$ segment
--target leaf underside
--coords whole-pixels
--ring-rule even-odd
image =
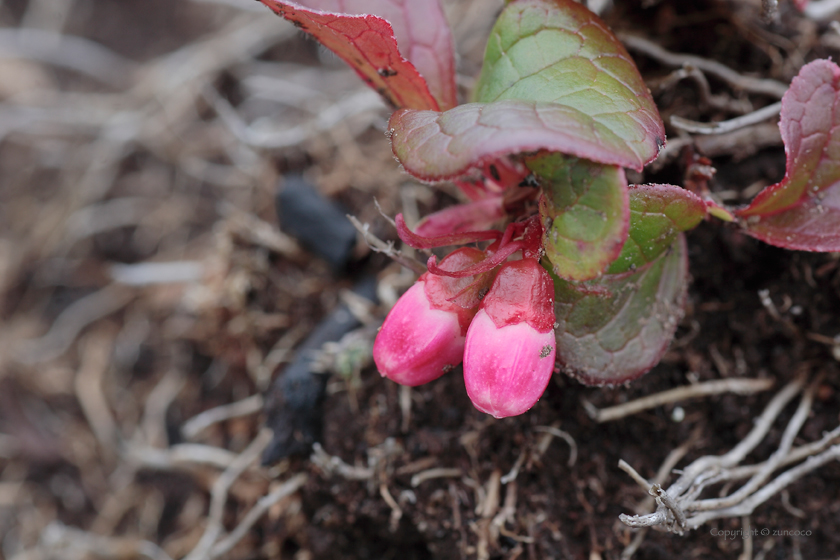
[[[378,92],[394,107],[438,110],[440,106],[423,78],[412,63],[402,57],[390,23],[384,19],[370,15],[352,15],[309,9],[297,3],[274,0],[259,0],[278,15],[291,21],[302,30],[310,34],[352,67],[367,84]]]
[[[541,221],[544,225],[543,246],[557,276],[569,280],[582,281],[598,277],[619,254],[627,236],[629,216],[627,187],[624,171],[620,167],[600,165],[590,161],[556,154],[548,154],[527,159],[526,164],[536,176],[543,190],[539,208]]]
[[[664,127],[649,92],[625,49],[598,18],[581,5],[569,0],[522,0],[509,3],[504,9],[492,32],[476,94],[478,102],[459,106],[445,112],[402,110],[392,115],[389,125],[394,153],[409,173],[423,180],[436,181],[451,179],[500,156],[541,151],[559,152],[601,163],[640,170],[657,155],[664,143]]]
[[[604,276],[594,281],[576,284],[555,278],[555,309],[557,321],[557,362],[561,370],[588,385],[614,385],[629,382],[639,377],[656,365],[666,350],[681,318],[686,295],[688,271],[684,236],[680,233],[670,247],[651,263],[631,273]]]
[[[782,181],[765,189],[757,195],[750,205],[736,212],[748,234],[773,245],[791,249],[814,251],[840,251],[840,67],[828,60],[816,60],[803,67],[782,100],[780,127],[786,151],[786,175]]]
[[[694,228],[703,220],[707,213],[707,204],[695,194],[685,189],[673,185],[647,184],[645,185],[632,185],[629,191],[630,225],[627,239],[617,259],[613,261],[608,270],[608,274],[617,274],[637,269],[651,262],[671,246],[678,233]]]

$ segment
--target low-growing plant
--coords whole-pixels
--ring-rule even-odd
[[[601,19],[573,0],[514,0],[507,2],[490,34],[480,75],[469,103],[458,105],[452,37],[437,0],[311,0],[304,2],[260,1],[335,52],[394,108],[388,131],[394,153],[408,174],[427,183],[454,181],[468,201],[426,216],[412,232],[398,214],[396,222],[400,239],[416,249],[487,243],[455,249],[439,262],[431,256],[427,270],[390,311],[374,344],[374,359],[382,375],[410,387],[436,379],[462,362],[467,393],[477,408],[499,418],[524,413],[540,398],[553,372],[559,369],[589,385],[611,385],[636,379],[658,363],[677,329],[686,296],[688,271],[684,233],[711,216],[733,223],[749,235],[779,247],[811,251],[840,251],[840,66],[821,59],[805,65],[782,100],[780,126],[788,160],[784,180],[761,191],[747,207],[728,208],[715,203],[707,193],[664,184],[628,185],[623,168],[641,171],[665,145],[664,126],[650,94],[627,51]]]

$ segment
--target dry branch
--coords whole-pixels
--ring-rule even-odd
[[[827,462],[840,458],[840,444],[829,446],[840,434],[840,426],[819,441],[793,450],[792,443],[810,413],[815,391],[822,382],[823,376],[819,374],[806,388],[795,413],[788,423],[777,449],[766,462],[748,467],[737,466],[763,439],[787,403],[803,389],[805,378],[804,372],[779,392],[771,401],[757,420],[753,429],[738,445],[725,455],[700,457],[684,469],[681,476],[664,492],[658,484],[650,484],[635,473],[631,467],[622,461],[620,466],[655,497],[658,507],[654,513],[634,516],[623,514],[618,518],[627,525],[634,528],[652,527],[682,534],[684,530],[694,529],[713,519],[748,516],[761,504],[793,482]],[[749,476],[750,480],[734,492],[717,498],[701,499],[703,491],[714,484]],[[805,461],[770,480],[771,475],[783,466],[805,457]]]

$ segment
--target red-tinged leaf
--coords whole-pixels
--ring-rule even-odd
[[[556,275],[567,280],[583,281],[599,277],[621,252],[628,234],[629,211],[626,179],[622,168],[597,164],[585,159],[572,158],[558,154],[546,154],[527,159],[526,164],[534,173],[543,190],[539,208],[541,222],[544,226],[542,245]]]
[[[813,251],[840,251],[840,67],[827,60],[817,60],[803,67],[782,100],[780,128],[786,151],[787,168],[784,180],[761,191],[748,207],[735,212],[742,220],[747,233],[770,244],[786,248]]]
[[[603,276],[596,280],[583,283],[574,283],[555,278],[555,300],[557,352],[557,361],[561,370],[588,385],[614,385],[629,382],[641,376],[658,363],[668,346],[682,316],[688,281],[687,258],[684,236],[679,234],[670,248],[652,262],[630,273]]]
[[[520,0],[509,3],[503,10],[492,33],[485,56],[485,62],[475,95],[480,102],[460,106],[445,112],[406,110],[395,112],[389,123],[394,153],[409,173],[421,179],[435,181],[453,178],[502,156],[542,150],[567,154],[601,163],[640,170],[657,155],[664,143],[664,127],[649,92],[627,52],[605,25],[582,5],[570,0]]]
[[[647,160],[641,142],[627,140],[574,108],[557,104],[522,100],[505,100],[488,104],[476,103],[461,105],[445,112],[410,110],[406,109],[395,112],[389,122],[393,152],[409,173],[423,180],[438,181],[454,178],[501,156],[542,150],[567,154],[597,162],[640,170]]]
[[[573,154],[600,162],[632,167],[638,169],[656,157],[664,142],[664,126],[652,98],[631,57],[608,27],[581,3],[570,0],[515,0],[507,5],[498,18],[488,41],[483,68],[475,92],[474,100],[487,103],[509,99],[516,99],[558,104],[575,111],[573,119],[579,124],[599,129],[601,135],[611,134],[624,141],[635,153],[639,161],[636,165],[627,165],[613,160],[606,154],[600,157],[581,154]],[[614,151],[609,141],[601,148],[608,152]]]
[[[427,82],[430,91],[437,101],[441,109],[448,109],[457,105],[457,89],[455,79],[455,61],[452,34],[438,0],[298,0],[297,4],[321,11],[352,15],[373,15],[383,19],[391,24],[400,51],[407,60],[411,62]]]
[[[391,25],[384,19],[370,15],[350,15],[310,9],[293,2],[282,2],[278,0],[259,0],[277,14],[293,22],[297,27],[310,34],[350,65],[362,78],[369,85],[377,91],[396,108],[408,108],[436,110],[440,107],[424,79],[412,64],[401,56]]]
[[[446,234],[430,237],[420,235],[411,231],[406,224],[402,214],[397,214],[395,221],[397,232],[402,241],[414,248],[425,249],[471,243],[479,241],[497,240],[502,237],[502,232],[496,230],[478,231],[464,231]]]
[[[613,275],[634,270],[651,262],[671,246],[678,233],[694,228],[706,217],[708,210],[707,203],[690,191],[673,185],[650,184],[646,185],[631,185],[629,192],[630,227],[628,236],[619,256],[610,266],[608,272]]]
[[[489,229],[504,216],[503,200],[501,196],[493,196],[479,201],[450,206],[440,211],[425,216],[419,223],[415,229],[415,235],[426,237],[437,237],[457,233],[485,230]]]

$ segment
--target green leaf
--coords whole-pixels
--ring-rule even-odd
[[[515,99],[558,104],[574,111],[573,120],[594,130],[604,144],[613,144],[618,138],[636,152],[643,165],[655,158],[665,139],[664,127],[652,98],[631,57],[608,27],[594,14],[582,5],[572,0],[517,0],[509,3],[498,18],[488,41],[483,68],[474,95],[476,101],[488,103],[509,99]],[[598,158],[570,152],[581,157],[609,163]]]
[[[609,267],[608,272],[614,274],[630,271],[651,262],[672,245],[678,233],[696,227],[707,214],[707,207],[703,200],[690,191],[671,185],[649,184],[647,185],[632,185],[629,190],[630,224],[628,236],[619,256]]]
[[[650,94],[629,55],[604,23],[580,4],[569,0],[518,0],[510,3],[504,8],[490,37],[475,97],[479,102],[459,106],[444,112],[406,109],[394,113],[389,123],[393,151],[408,173],[423,180],[437,181],[455,178],[498,157],[542,150],[567,154],[601,163],[640,170],[657,155],[664,143],[664,127]]]
[[[681,318],[686,295],[688,272],[684,236],[679,234],[670,247],[652,262],[631,273],[606,275],[594,281],[577,283],[555,278],[555,299],[557,351],[557,363],[562,370],[588,385],[613,385],[631,381],[641,376],[658,363],[671,340]]]
[[[527,159],[526,164],[535,175],[543,190],[539,210],[544,229],[543,247],[556,275],[562,278],[579,281],[597,278],[619,254],[627,236],[629,213],[626,178],[621,167],[600,165],[587,160],[555,154],[546,154]]]
[[[630,142],[597,126],[575,109],[554,103],[545,103],[523,100],[505,100],[488,104],[472,103],[458,106],[445,112],[405,109],[394,112],[389,122],[389,133],[394,154],[408,173],[423,180],[436,181],[452,179],[499,157],[543,150],[568,154],[598,162],[641,170],[646,160],[638,154],[642,143]]]

